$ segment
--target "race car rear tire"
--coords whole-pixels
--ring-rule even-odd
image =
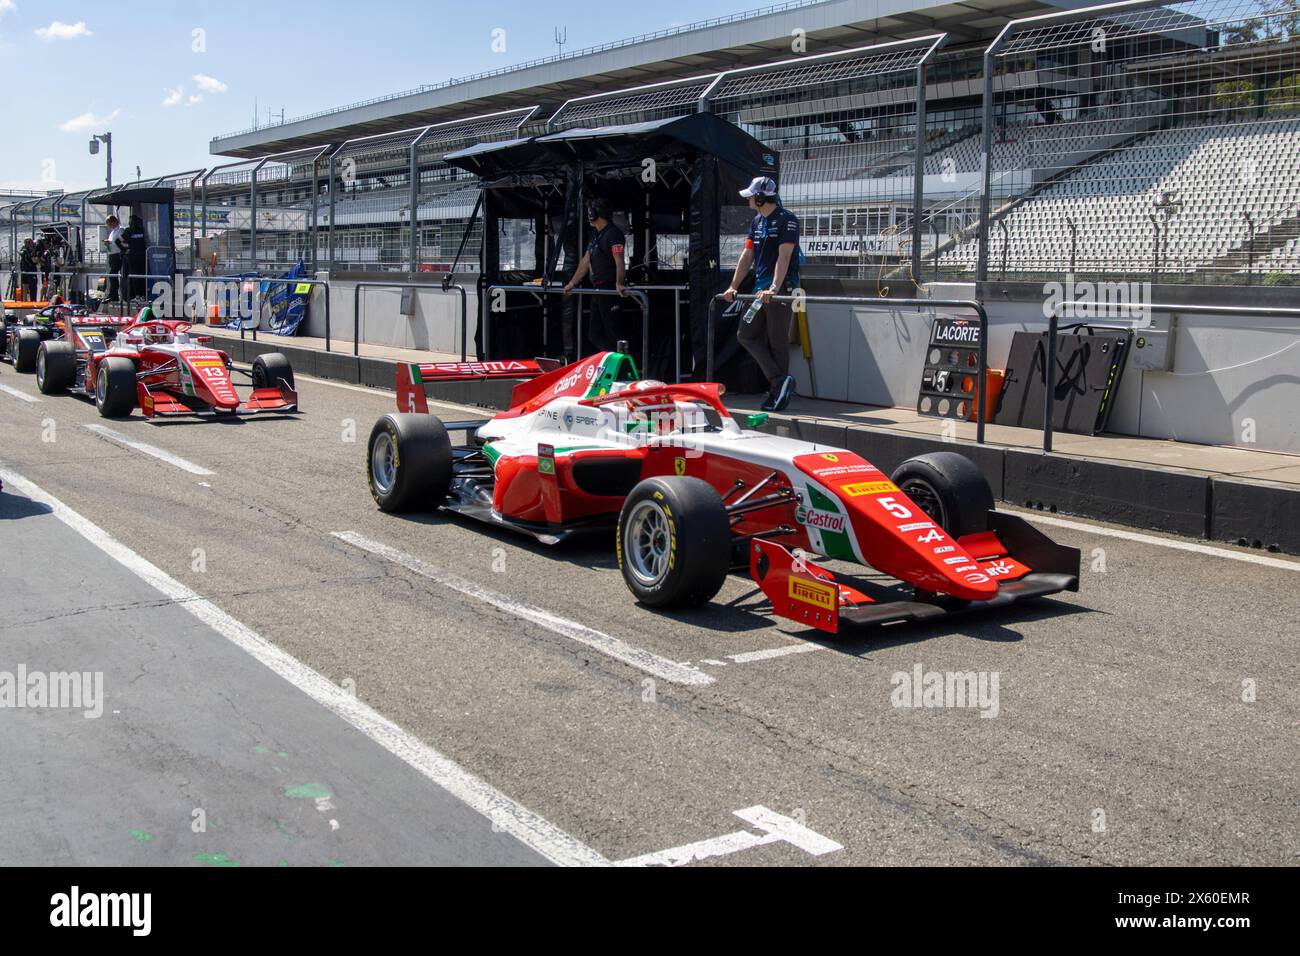
[[[619,518],[616,543],[618,562],[626,584],[640,603],[655,608],[690,607],[706,603],[716,595],[730,570],[732,546],[730,521],[720,495],[709,483],[695,477],[676,476],[646,479],[635,486],[626,499]]]
[[[136,367],[130,359],[119,356],[108,356],[100,361],[95,377],[94,388],[95,403],[102,417],[113,418],[129,416],[135,407],[137,398]]]
[[[446,500],[452,476],[453,456],[450,438],[441,421],[433,415],[412,413],[391,413],[380,418],[373,427],[368,443],[366,464],[370,491],[379,508],[387,513],[438,507]]]
[[[272,387],[277,387],[280,379],[284,380],[287,386],[291,389],[295,388],[292,368],[287,358],[281,353],[266,353],[255,357],[252,366],[252,380],[255,388]]]
[[[905,460],[891,475],[892,482],[953,538],[988,530],[988,512],[994,509],[994,498],[989,484],[976,465],[964,456],[953,452],[935,452]]]
[[[64,341],[45,341],[39,346],[36,362],[36,376],[38,389],[44,394],[58,394],[75,383],[77,362],[75,350],[71,343]]]
[[[35,371],[38,352],[42,343],[42,339],[38,330],[29,328],[14,329],[12,343],[12,354],[14,367],[17,372],[26,373],[31,373]]]

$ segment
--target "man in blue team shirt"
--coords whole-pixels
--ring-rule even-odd
[[[799,224],[797,218],[779,203],[776,182],[767,177],[756,177],[747,188],[740,191],[756,214],[752,222],[730,286],[723,295],[731,302],[752,265],[755,272],[755,292],[763,306],[750,322],[742,322],[738,331],[738,340],[754,358],[770,385],[768,399],[760,406],[767,411],[782,411],[794,395],[795,380],[789,373],[789,337],[793,314],[790,304],[771,301],[774,295],[790,295],[798,283]]]

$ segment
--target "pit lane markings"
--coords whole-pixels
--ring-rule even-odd
[[[20,390],[4,384],[0,384],[0,390],[21,400],[30,403],[38,403],[42,401],[41,399],[26,393]]]
[[[494,830],[505,832],[559,866],[611,866],[604,856],[502,793],[407,732],[339,686],[279,648],[111,536],[106,531],[26,479],[0,465],[0,478],[7,490],[49,507],[52,514],[82,537],[246,653],[491,822]]]
[[[521,619],[533,623],[655,677],[677,684],[692,686],[702,686],[714,683],[715,678],[695,668],[657,655],[587,626],[490,590],[472,581],[432,566],[416,557],[351,531],[333,532],[333,536],[363,550],[399,565],[438,584],[478,600]]]
[[[1300,572],[1300,562],[1291,561],[1190,542],[1171,539],[1053,517],[1016,509],[1014,513],[1030,521],[1057,527],[1200,554],[1213,557],[1251,563],[1277,569]]]
[[[728,855],[758,846],[785,842],[813,856],[821,856],[844,849],[841,844],[814,831],[792,818],[775,812],[761,805],[733,811],[736,816],[760,831],[740,830],[717,837],[620,861],[616,865],[622,867],[681,866],[707,859]]]
[[[135,441],[103,425],[83,423],[83,427],[109,441],[140,452],[192,474],[200,476],[211,476],[216,473],[155,446]]]

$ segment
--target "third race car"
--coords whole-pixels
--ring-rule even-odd
[[[138,405],[147,417],[212,414],[293,413],[299,409],[291,365],[281,353],[268,353],[255,357],[250,373],[253,391],[242,400],[231,379],[237,372],[228,353],[212,347],[211,337],[190,334],[190,322],[156,319],[148,306],[127,326],[103,331],[71,325],[67,337],[42,341],[36,355],[35,368],[39,390],[50,395],[66,390],[92,399],[103,417],[128,416]]]

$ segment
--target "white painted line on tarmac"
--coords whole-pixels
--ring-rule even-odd
[[[403,567],[438,584],[483,602],[521,619],[528,621],[651,675],[676,684],[700,686],[714,683],[715,679],[706,673],[628,644],[603,632],[493,591],[467,579],[434,567],[411,555],[353,532],[334,532],[333,536]]]
[[[782,842],[788,843],[813,856],[820,856],[843,849],[841,844],[819,834],[792,818],[759,805],[736,811],[735,815],[762,832],[757,833],[747,830],[737,831],[717,837],[620,861],[616,865],[623,867],[680,866],[703,860],[727,855],[758,846]]]
[[[92,544],[321,705],[492,822],[495,828],[506,833],[558,865],[609,865],[608,859],[516,802],[405,731],[337,685],[271,643],[121,543],[87,519],[21,476],[0,467],[0,477],[9,490],[49,507],[54,515]]]
[[[1013,511],[1008,509],[1009,513],[1014,513],[1030,521],[1058,527],[1199,554],[1212,557],[1244,562],[1294,572],[1300,572],[1300,561],[1291,561],[1192,542],[1165,538],[1049,516],[1017,509]]]
[[[83,423],[83,427],[110,441],[143,453],[194,475],[203,476],[212,476],[214,472],[155,446],[136,441],[103,425]]]
[[[732,662],[740,664],[766,660],[797,654],[812,652],[825,649],[823,645],[806,642],[768,649],[741,653],[727,656]]]
[[[0,391],[26,402],[31,403],[40,403],[42,399],[33,396],[11,386],[0,384]]]

